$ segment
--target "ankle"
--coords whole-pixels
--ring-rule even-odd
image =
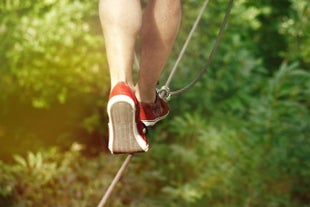
[[[156,92],[155,88],[154,90],[142,90],[138,87],[136,85],[135,90],[136,88],[135,93],[136,97],[139,102],[148,103],[154,103],[156,100]]]

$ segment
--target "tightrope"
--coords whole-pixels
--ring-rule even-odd
[[[98,206],[99,207],[104,207],[108,200],[113,190],[120,179],[123,173],[130,161],[133,156],[133,154],[129,154],[118,171],[109,187],[108,188],[106,192],[102,198]]]

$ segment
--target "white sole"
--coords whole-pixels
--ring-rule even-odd
[[[136,118],[135,116],[136,110],[134,101],[129,97],[125,95],[116,95],[110,99],[108,103],[107,110],[109,118],[109,139],[108,148],[112,154],[127,153],[146,152],[148,149],[148,144],[139,134],[136,124]]]

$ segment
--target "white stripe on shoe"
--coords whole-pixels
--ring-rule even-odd
[[[154,125],[168,116],[169,112],[163,116],[157,118],[153,120],[141,120],[146,127],[150,127],[154,126]]]

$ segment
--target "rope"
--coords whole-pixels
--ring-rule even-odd
[[[169,86],[176,71],[179,64],[180,63],[183,56],[193,35],[201,19],[205,9],[209,1],[210,0],[206,0],[203,5],[196,19],[188,36],[177,59],[167,80],[165,86]]]
[[[218,34],[216,40],[207,60],[205,65],[200,71],[193,81],[181,89],[174,91],[170,92],[169,85],[179,64],[185,50],[186,49],[189,42],[192,37],[193,32],[196,28],[197,25],[201,18],[200,14],[196,20],[194,25],[182,49],[181,53],[174,66],[171,72],[165,85],[159,90],[161,97],[165,99],[165,100],[169,100],[170,96],[180,94],[186,91],[195,85],[205,72],[207,71],[217,49],[221,39],[223,35],[224,30],[227,24],[228,20],[233,4],[234,0],[230,0],[226,10],[226,12],[223,20]],[[201,13],[203,12],[204,8],[202,8],[200,12]],[[207,3],[208,0],[204,3],[208,4]]]
[[[112,182],[108,188],[106,192],[102,198],[98,206],[99,207],[104,207],[104,206],[107,202],[110,197],[111,194],[123,173],[130,161],[133,156],[133,154],[129,154],[118,171]]]

